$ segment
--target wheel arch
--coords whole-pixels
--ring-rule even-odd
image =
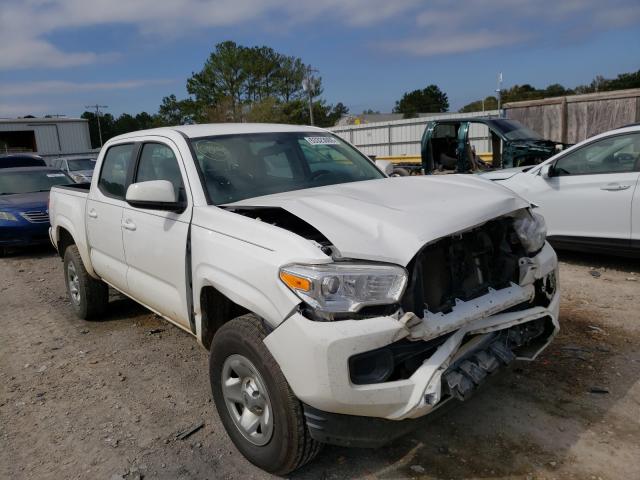
[[[97,279],[99,278],[93,269],[89,254],[87,242],[77,234],[73,224],[63,217],[58,217],[55,232],[56,248],[61,259],[64,259],[65,250],[71,245],[77,245],[83,263],[89,275]]]
[[[202,345],[209,350],[215,334],[224,324],[237,317],[251,312],[246,308],[236,303],[212,285],[206,284],[200,289],[199,296],[199,333],[198,338]]]

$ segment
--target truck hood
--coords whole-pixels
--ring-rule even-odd
[[[424,245],[440,238],[466,230],[521,208],[529,207],[529,203],[506,188],[486,180],[467,175],[446,175],[448,176],[397,177],[327,186],[287,192],[248,199],[230,204],[224,207],[279,207],[302,219],[320,231],[339,250],[341,257],[389,262],[405,266]]]

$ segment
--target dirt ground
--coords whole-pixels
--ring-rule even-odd
[[[241,457],[226,435],[211,400],[207,371],[207,353],[189,336],[130,301],[114,295],[107,318],[98,322],[84,322],[75,318],[65,294],[61,262],[49,249],[22,251],[0,261],[0,479],[119,479],[123,478],[216,479],[270,478]],[[521,363],[497,376],[472,399],[389,446],[375,451],[327,447],[316,461],[291,476],[298,479],[382,478],[461,479],[640,479],[640,262],[584,255],[561,254],[562,333],[540,359],[532,363]],[[176,434],[204,421],[204,427],[181,441]]]

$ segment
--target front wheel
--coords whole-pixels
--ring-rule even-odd
[[[105,311],[108,301],[108,287],[105,283],[90,276],[85,267],[76,245],[71,245],[65,250],[64,257],[64,265],[65,281],[70,301],[73,308],[76,314],[79,318],[88,320],[97,318]]]
[[[236,318],[222,326],[213,339],[210,356],[210,377],[214,401],[221,420],[232,441],[244,456],[255,465],[274,474],[285,475],[311,461],[320,451],[321,444],[311,438],[305,423],[302,406],[291,390],[281,370],[263,342],[267,332],[259,319],[251,313]]]

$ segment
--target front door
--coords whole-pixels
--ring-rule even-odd
[[[597,239],[612,239],[626,242],[631,238],[632,199],[640,174],[636,168],[640,154],[640,134],[634,133],[613,136],[595,141],[558,158],[553,164],[550,178],[536,177],[535,188],[526,194],[527,198],[540,205],[540,211],[546,219],[550,236],[583,237]]]
[[[185,328],[189,328],[189,317],[187,295],[187,273],[184,268],[187,257],[187,244],[191,213],[191,195],[185,180],[186,176],[176,145],[162,142],[150,141],[142,144],[133,183],[155,180],[169,180],[174,186],[178,199],[185,202],[185,209],[181,212],[174,212],[134,208],[127,204],[124,209],[122,224],[126,260],[129,267],[127,277],[129,293],[137,300],[172,320]]]

